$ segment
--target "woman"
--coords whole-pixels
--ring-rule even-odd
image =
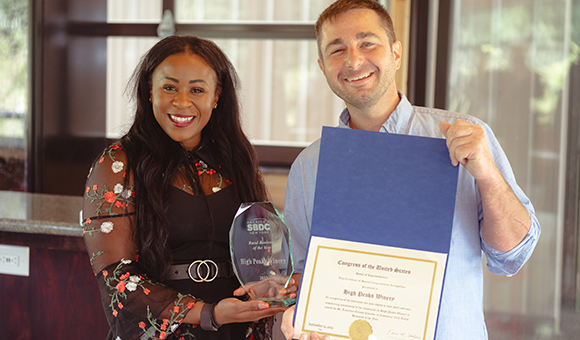
[[[239,339],[268,337],[263,331],[257,332],[255,321],[274,315],[286,308],[269,308],[267,303],[256,301],[244,301],[231,296],[239,285],[230,265],[228,233],[234,215],[240,203],[266,200],[266,190],[261,180],[252,146],[244,135],[240,126],[235,70],[221,50],[212,42],[194,37],[172,36],[157,43],[144,57],[134,75],[135,120],[128,133],[104,151],[95,163],[87,180],[84,209],[85,242],[101,292],[104,307],[110,327],[109,339]]]

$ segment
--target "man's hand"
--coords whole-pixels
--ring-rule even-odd
[[[511,188],[504,178],[501,172],[496,166],[483,127],[465,121],[459,120],[451,124],[442,121],[438,126],[446,138],[451,161],[454,166],[462,164],[471,175],[475,178],[481,195],[483,211],[482,235],[487,244],[500,251],[506,252],[514,248],[523,240],[531,225],[531,220],[528,212],[516,196]]]
[[[292,323],[295,309],[295,305],[290,308],[284,312],[282,321],[281,325],[281,329],[286,339],[289,340],[293,338],[294,334],[294,329]],[[300,340],[330,340],[330,336],[323,336],[322,338],[315,332],[309,333],[311,334],[304,333],[300,335]]]
[[[488,143],[486,134],[482,126],[470,123],[462,120],[458,120],[452,124],[445,122],[440,122],[439,127],[446,138],[451,161],[454,166],[462,164],[471,175],[479,182],[493,176],[501,175],[494,162]]]

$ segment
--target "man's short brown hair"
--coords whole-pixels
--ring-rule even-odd
[[[319,17],[315,26],[315,30],[317,41],[319,57],[322,59],[321,46],[321,29],[324,22],[334,19],[338,15],[354,9],[369,9],[374,11],[378,15],[382,25],[388,35],[391,45],[396,41],[396,37],[392,20],[388,12],[381,4],[374,0],[338,0],[325,9]]]

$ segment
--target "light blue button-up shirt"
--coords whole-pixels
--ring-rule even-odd
[[[507,252],[501,252],[486,244],[481,235],[481,225],[483,214],[480,194],[475,180],[464,167],[460,165],[449,257],[439,314],[436,339],[441,340],[472,340],[487,339],[487,332],[484,320],[483,307],[483,287],[482,254],[486,254],[488,268],[492,273],[502,275],[515,275],[531,255],[540,235],[540,227],[531,202],[517,184],[512,170],[506,156],[488,125],[474,117],[446,111],[412,106],[406,97],[399,91],[400,103],[382,126],[380,132],[440,138],[444,138],[438,126],[441,121],[452,123],[457,120],[464,120],[484,127],[495,163],[517,196],[529,213],[531,220],[531,226],[528,233],[519,245]],[[301,272],[303,267],[310,234],[320,142],[320,138],[306,148],[297,158],[293,164],[289,175],[285,200],[284,215],[291,232],[292,249],[296,271]],[[346,108],[340,116],[339,127],[348,128],[350,115]]]

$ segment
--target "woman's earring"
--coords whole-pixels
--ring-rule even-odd
[[[218,105],[216,101],[215,107],[214,105],[214,109],[216,109]]]

